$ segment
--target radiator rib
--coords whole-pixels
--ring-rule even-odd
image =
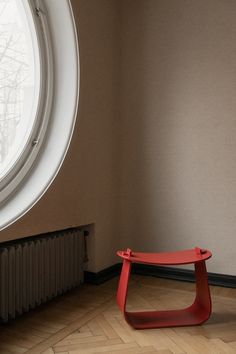
[[[43,303],[77,286],[83,282],[83,232],[77,229],[71,229],[38,237],[25,241],[0,247],[0,322],[6,322],[11,319],[38,306]]]

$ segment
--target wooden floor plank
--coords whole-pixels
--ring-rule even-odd
[[[122,340],[118,338],[116,339],[106,339],[88,342],[86,343],[82,343],[76,344],[60,347],[53,347],[54,352],[56,353],[60,353],[65,351],[74,352],[72,351],[88,352],[95,353],[93,352],[98,352],[107,351],[107,348],[111,348],[115,345],[120,345],[120,344],[124,345],[125,344],[121,341]]]
[[[45,350],[51,347],[57,343],[61,340],[65,338],[72,333],[77,329],[91,321],[93,319],[105,310],[109,305],[110,301],[106,300],[103,304],[92,310],[87,312],[85,316],[81,317],[80,317],[65,328],[62,329],[55,333],[46,340],[43,342],[27,351],[27,354],[31,354],[40,353]]]
[[[108,343],[100,343],[102,344],[95,347],[91,346],[89,349],[89,346],[86,348],[81,347],[78,349],[74,351],[69,351],[69,354],[87,354],[98,353],[96,354],[103,353],[113,353],[114,351],[121,350],[125,353],[131,348],[138,349],[138,347],[136,343],[116,343],[119,341],[116,339],[112,339],[108,341],[106,342]]]
[[[98,324],[105,334],[109,339],[116,338],[118,337],[118,335],[111,325],[109,323],[104,317],[102,313],[101,315],[98,316],[96,320]]]
[[[236,354],[236,289],[228,289],[217,287],[211,287],[212,291],[213,313],[209,321],[200,326],[144,330],[135,330],[128,325],[118,308],[116,302],[117,279],[113,279],[97,287],[95,293],[93,285],[85,285],[71,293],[54,300],[38,309],[26,314],[9,324],[0,326],[0,354],[53,354],[57,353],[64,354],[90,354],[94,353],[127,354],[143,353],[148,354],[222,354],[227,353]],[[186,307],[194,298],[195,285],[188,283],[135,275],[130,282],[128,305],[131,310],[158,309]]]

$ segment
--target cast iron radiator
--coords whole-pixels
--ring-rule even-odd
[[[68,229],[22,240],[19,242],[11,243],[0,246],[0,322],[5,322],[49,300],[74,288],[83,282],[83,265],[84,243],[83,231],[76,229]]]

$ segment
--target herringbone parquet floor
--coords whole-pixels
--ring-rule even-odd
[[[211,287],[213,306],[213,314],[208,322],[200,326],[145,330],[141,331],[134,330],[127,325],[117,307],[115,299],[118,279],[113,279],[100,286],[86,285],[39,308],[6,325],[0,326],[0,354],[14,353],[73,354],[97,353],[126,354],[137,353],[156,354],[194,354],[198,353],[205,354],[232,353],[236,354],[236,289],[231,289],[216,287]],[[192,302],[194,295],[194,284],[141,276],[133,276],[129,292],[128,305],[130,310],[159,309],[173,309],[187,306]]]

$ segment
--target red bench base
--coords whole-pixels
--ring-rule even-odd
[[[211,311],[211,299],[205,262],[205,260],[211,257],[211,252],[197,248],[196,249],[179,252],[162,254],[150,254],[150,258],[148,254],[136,253],[132,253],[129,249],[125,252],[118,252],[118,255],[123,258],[123,264],[117,294],[117,302],[127,322],[135,329],[144,329],[168,327],[198,325],[206,321],[210,317]],[[159,311],[131,312],[126,312],[126,304],[131,267],[132,262],[139,263],[154,264],[187,264],[194,263],[195,267],[196,287],[196,295],[195,300],[191,306],[187,308],[179,310]]]

